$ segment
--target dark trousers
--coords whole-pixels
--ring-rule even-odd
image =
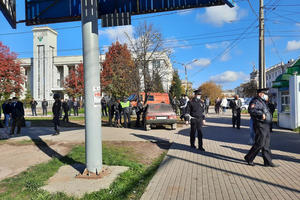
[[[259,122],[254,122],[255,140],[255,142],[251,149],[249,151],[245,158],[251,162],[253,161],[259,152],[261,149],[262,151],[262,155],[264,162],[265,165],[268,165],[272,163],[270,145],[270,125]]]
[[[124,127],[126,128],[130,127],[131,120],[130,117],[130,113],[128,112],[123,112],[124,120]]]
[[[17,134],[20,134],[22,124],[23,118],[24,117],[16,117],[18,118],[13,118],[11,129],[11,133],[9,134],[14,134],[15,128],[17,125]]]
[[[190,145],[193,146],[195,145],[195,134],[197,130],[198,139],[198,143],[200,149],[201,148],[203,144],[202,141],[202,136],[203,138],[202,131],[202,119],[197,119],[193,118],[191,119],[191,123],[190,140]]]
[[[36,109],[37,108],[31,108],[32,112],[32,116],[37,116]]]
[[[107,116],[107,106],[106,105],[102,105],[102,116]]]
[[[112,127],[112,121],[114,114],[113,110],[111,109],[108,110],[109,118],[109,123],[108,121],[110,127],[111,125]]]
[[[74,116],[78,116],[78,107],[74,107]]]
[[[59,116],[54,116],[53,120],[55,132],[56,131],[58,134],[59,132],[58,126],[60,125],[59,119]]]
[[[141,124],[139,123],[141,123],[140,120],[140,119],[142,112],[140,112],[140,111],[136,113],[137,117],[136,123],[136,127],[140,127]]]
[[[215,106],[215,113],[218,114],[220,113],[220,107],[219,106]]]
[[[68,113],[68,111],[64,111],[64,114],[63,121],[69,122]]]
[[[43,108],[43,115],[47,115],[47,108]]]
[[[186,108],[180,108],[180,117],[181,121],[183,118],[185,121]]]
[[[240,112],[236,112],[238,113],[234,113],[232,116],[232,123],[233,127],[237,126],[237,128],[240,128],[241,114]]]
[[[206,111],[207,114],[209,110],[209,105],[206,105],[205,109]]]

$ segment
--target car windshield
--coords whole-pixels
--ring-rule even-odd
[[[149,113],[154,112],[171,112],[173,111],[171,105],[167,104],[165,104],[161,103],[163,104],[149,104],[148,111]]]

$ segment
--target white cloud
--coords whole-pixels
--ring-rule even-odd
[[[207,58],[198,58],[200,59],[196,59],[196,61],[191,64],[187,65],[187,69],[191,69],[195,67],[205,67],[211,64],[211,60]]]
[[[183,16],[191,14],[194,9],[189,9],[185,10],[181,10],[177,12],[179,14],[177,15]]]
[[[117,40],[121,43],[128,43],[128,40],[125,34],[126,32],[132,39],[133,37],[133,26],[129,25],[131,26],[120,26],[111,28],[107,28],[103,30],[99,30],[99,33],[100,37],[104,37],[102,36],[108,37],[111,41],[115,41]]]
[[[300,27],[300,23],[296,23],[296,26]]]
[[[233,8],[231,8],[226,5],[222,6],[218,6],[205,8],[205,13],[203,14],[197,14],[197,19],[203,22],[212,24],[216,26],[221,26],[225,23],[230,23],[238,20],[247,14],[246,11],[243,10],[236,6]]]
[[[189,45],[189,42],[185,40],[177,40],[176,38],[172,37],[169,38],[165,41],[166,47],[173,48],[187,49],[192,48],[192,47],[193,46]]]
[[[299,41],[293,40],[292,41],[288,41],[286,48],[287,51],[294,51],[300,49],[300,39]]]
[[[229,60],[231,58],[230,53],[228,50],[227,52],[222,55],[220,59],[220,60],[224,62]]]
[[[208,49],[214,49],[223,48],[229,45],[229,42],[227,41],[219,43],[207,44],[204,46]]]
[[[243,81],[248,79],[248,77],[245,73],[241,72],[227,71],[223,72],[223,73],[210,77],[210,80],[216,83],[227,83],[234,82],[240,80],[242,80]]]

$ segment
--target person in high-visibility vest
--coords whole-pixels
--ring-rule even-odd
[[[130,127],[131,120],[130,118],[131,106],[130,101],[127,100],[127,98],[124,98],[124,100],[120,102],[121,105],[124,118],[124,127],[126,128]]]

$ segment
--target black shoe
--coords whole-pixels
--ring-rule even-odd
[[[205,149],[202,147],[197,148],[201,151],[205,152]]]
[[[253,166],[254,166],[256,165],[252,162],[254,161],[249,161],[246,157],[246,155],[244,158],[248,165]]]
[[[240,127],[237,127],[237,129],[240,129]]]
[[[190,147],[195,149],[197,147],[194,145],[190,145],[192,146]]]
[[[233,127],[234,128],[235,128],[234,124]]]
[[[265,167],[278,167],[281,166],[273,163],[272,163],[270,164],[264,164]]]

